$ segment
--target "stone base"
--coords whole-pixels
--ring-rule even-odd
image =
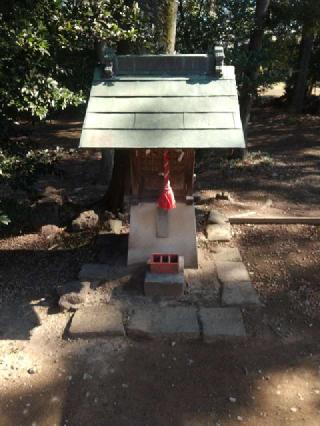
[[[184,273],[182,272],[175,274],[163,274],[147,272],[145,277],[144,288],[145,295],[150,297],[157,296],[164,297],[177,298],[182,296],[184,292]]]
[[[195,209],[193,205],[188,205],[178,202],[176,208],[168,211],[168,237],[166,238],[157,236],[157,216],[158,208],[156,203],[145,202],[137,205],[132,205],[130,209],[130,226],[128,256],[128,265],[141,264],[146,264],[152,253],[176,253],[184,258],[185,268],[198,268],[197,252],[196,235]]]

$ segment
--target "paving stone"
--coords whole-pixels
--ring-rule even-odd
[[[216,264],[217,274],[219,281],[223,284],[229,283],[250,282],[250,278],[247,270],[245,266],[242,262],[235,262],[217,261]]]
[[[232,238],[231,226],[228,222],[223,224],[211,224],[207,225],[206,230],[207,239],[210,241],[230,241]]]
[[[250,282],[240,282],[238,283],[227,283],[223,284],[222,294],[221,298],[221,302],[223,306],[236,306],[253,305],[260,306],[260,301],[256,291]]]
[[[215,249],[214,258],[215,261],[237,262],[241,262],[242,260],[240,253],[238,249],[239,248],[223,247],[217,247],[217,249]]]
[[[91,306],[78,310],[74,315],[70,326],[69,333],[70,337],[77,338],[104,337],[105,336],[121,336],[125,335],[121,311],[116,307],[112,305],[101,305],[99,306]]]
[[[161,338],[182,339],[191,340],[200,338],[200,330],[197,317],[197,309],[193,307],[166,307],[160,308],[138,307],[129,320],[127,329],[128,335],[133,337],[156,338]]]
[[[229,222],[228,218],[224,215],[214,210],[211,210],[208,217],[208,223],[211,224],[220,224],[224,225],[225,223]]]
[[[184,273],[182,272],[175,274],[164,274],[147,272],[145,277],[144,288],[145,295],[150,297],[154,296],[167,297],[177,298],[182,296],[184,292]]]
[[[203,330],[203,340],[207,343],[214,342],[217,338],[226,337],[245,337],[246,333],[241,312],[239,308],[200,308],[199,315]]]
[[[94,281],[100,281],[109,279],[110,275],[110,267],[109,265],[101,264],[84,264],[81,268],[81,270],[79,274],[79,279],[83,281],[83,280]]]

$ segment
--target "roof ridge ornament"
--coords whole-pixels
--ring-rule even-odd
[[[225,58],[224,50],[223,46],[215,46],[214,48],[215,64],[215,68],[216,74],[219,78],[220,77],[223,75],[224,57]]]
[[[113,77],[115,70],[115,66],[116,54],[114,49],[110,48],[105,48],[103,56],[103,68],[104,76],[109,79]]]

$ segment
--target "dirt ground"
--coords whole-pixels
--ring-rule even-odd
[[[319,242],[320,226],[290,225],[264,226],[233,225],[234,237],[231,244],[239,249],[263,304],[262,309],[243,309],[248,339],[219,341],[213,344],[160,341],[136,341],[125,338],[81,340],[70,341],[63,332],[73,314],[58,312],[54,288],[58,285],[75,278],[82,264],[86,262],[104,261],[114,264],[126,254],[126,235],[116,239],[112,246],[103,248],[95,234],[68,234],[56,245],[35,233],[3,238],[0,243],[0,425],[5,426],[159,425],[188,426],[277,425],[316,426],[320,425],[320,292],[318,283],[320,246]],[[199,157],[196,183],[207,203],[198,206],[198,231],[200,251],[210,257],[217,245],[213,243],[206,244],[201,235],[204,213],[213,207],[227,214],[250,212],[254,214],[320,215],[320,118],[308,116],[293,118],[281,111],[262,105],[254,111],[250,136],[249,158],[245,161],[232,160],[228,164],[215,157]],[[59,121],[37,131],[34,136],[47,147],[66,144],[70,149],[76,146],[81,123]],[[214,194],[222,191],[229,192],[229,201],[215,201]],[[125,290],[139,296],[141,287]]]

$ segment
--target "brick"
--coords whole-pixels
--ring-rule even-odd
[[[84,308],[79,310],[74,314],[69,331],[69,336],[73,338],[86,338],[112,336],[121,336],[125,335],[121,311],[113,305],[102,305],[98,306],[93,306]]]
[[[241,312],[239,308],[200,308],[199,316],[202,326],[204,342],[209,343],[216,341],[217,338],[238,337],[245,337],[246,333]]]
[[[127,331],[129,336],[135,337],[154,338],[160,338],[183,339],[190,340],[199,339],[200,335],[200,330],[197,317],[197,310],[193,307],[165,307],[161,308],[153,307],[142,307],[136,309],[129,320]]]
[[[151,297],[155,296],[176,298],[182,296],[184,292],[184,273],[180,272],[177,274],[163,274],[147,272],[145,277],[144,288],[145,295]]]

